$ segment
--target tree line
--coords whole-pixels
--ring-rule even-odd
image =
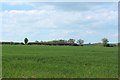
[[[25,38],[24,41],[25,44],[28,45],[35,45],[33,44],[40,45],[65,45],[78,46],[84,46],[84,40],[80,39],[79,38],[75,44],[75,39],[63,40],[55,40],[46,42],[42,42],[41,40],[41,42],[37,41],[28,43],[29,39],[28,41],[28,38]],[[101,39],[102,43],[101,44],[105,47],[113,47],[118,45],[115,44],[111,44],[107,43],[110,41],[106,38],[103,38]]]
[[[75,39],[64,40],[60,39],[62,40],[56,40],[44,42],[42,41],[40,42],[36,40],[35,42],[27,42],[29,41],[28,38],[25,38],[24,40],[24,44],[27,45],[35,45],[33,44],[40,45],[65,45],[78,46],[83,46],[84,40],[80,39],[76,42],[78,43],[75,43]]]
[[[6,44],[17,45],[21,45],[19,44],[24,45],[56,45],[63,46],[61,45],[68,46],[78,46],[91,45],[101,45],[105,47],[113,47],[118,45],[116,44],[110,44],[108,39],[107,38],[103,38],[101,39],[102,43],[98,43],[90,44],[92,43],[84,44],[84,40],[82,39],[74,40],[76,39],[62,40],[63,39],[59,40],[45,41],[37,41],[37,40],[34,42],[29,42],[29,39],[28,38],[24,38],[24,41],[22,42],[0,42],[0,44]]]

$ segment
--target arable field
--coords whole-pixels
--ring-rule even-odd
[[[12,78],[92,78],[116,78],[118,74],[118,52],[117,47],[109,47],[91,46],[82,46],[84,47],[76,46],[48,46],[22,45],[3,45],[2,48],[2,60],[3,62],[2,67],[3,71],[2,75],[3,77]]]

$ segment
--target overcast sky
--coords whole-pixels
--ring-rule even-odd
[[[31,2],[29,3],[27,2],[6,2],[4,3],[0,3],[1,4],[2,4],[2,8],[0,11],[0,18],[2,18],[2,28],[2,39],[0,39],[0,40],[5,41],[23,41],[26,36],[29,40],[30,41],[37,41],[35,40],[42,41],[55,40],[62,39],[69,40],[67,39],[73,38],[77,40],[79,39],[83,39],[86,43],[93,42],[100,42],[102,38],[106,37],[107,38],[108,38],[110,42],[118,42],[118,10],[118,3],[114,3],[106,2],[102,3],[98,2],[88,2],[90,3],[84,2],[33,2],[35,3]]]

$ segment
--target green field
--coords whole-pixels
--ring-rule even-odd
[[[117,78],[118,76],[118,51],[117,47],[109,47],[91,46],[82,46],[84,47],[78,46],[48,46],[22,45],[3,45],[2,48],[2,58],[3,62],[2,67],[3,72],[2,75],[4,77],[11,78],[9,77],[16,78],[29,78],[27,77],[36,78],[92,78],[90,77],[97,78]]]

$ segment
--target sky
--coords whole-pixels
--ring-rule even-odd
[[[0,22],[2,22],[0,28],[1,28],[2,38],[0,38],[0,41],[20,41],[22,42],[26,36],[29,40],[30,41],[37,41],[35,40],[42,41],[57,40],[62,39],[67,40],[71,38],[74,39],[78,40],[79,39],[83,39],[85,43],[93,43],[100,42],[103,37],[108,38],[109,42],[114,42],[114,43],[118,42],[118,3],[116,2],[1,2],[0,5],[2,5],[0,11]]]

